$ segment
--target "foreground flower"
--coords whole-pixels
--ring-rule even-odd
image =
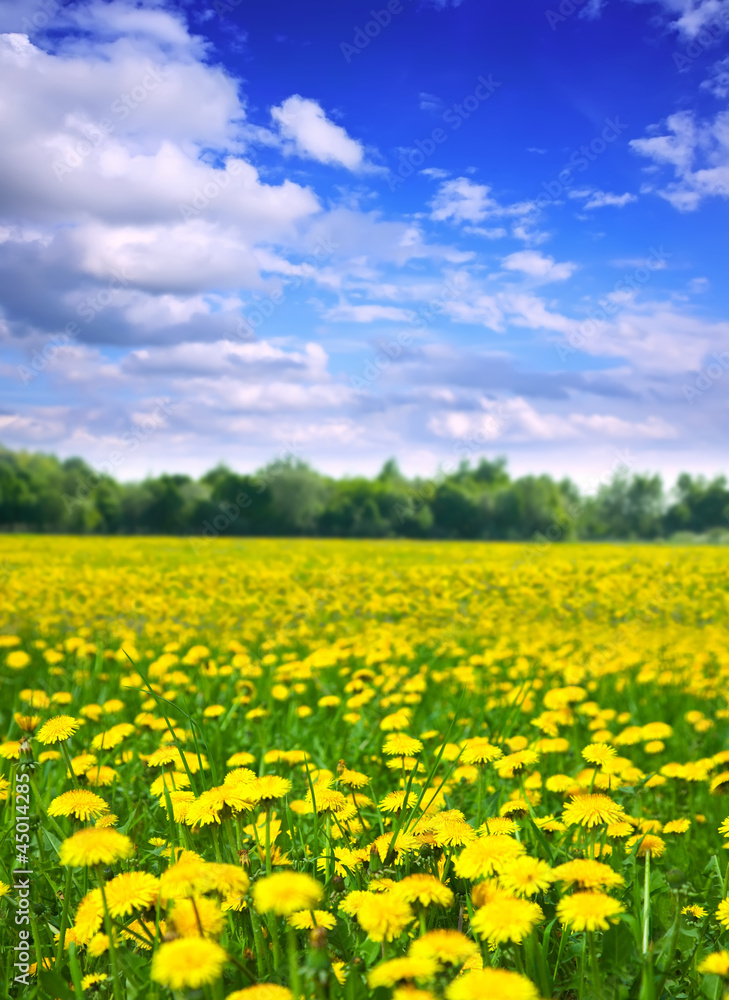
[[[485,938],[492,944],[498,944],[510,941],[520,943],[544,917],[543,911],[537,904],[527,900],[511,897],[504,893],[498,893],[493,900],[484,904],[473,917],[472,928],[475,933]]]
[[[589,745],[582,750],[582,756],[587,762],[603,767],[616,757],[617,752],[614,747],[604,743],[596,743]]]
[[[282,872],[273,874],[256,882],[253,887],[253,897],[256,910],[260,913],[274,912],[279,915],[286,916],[300,910],[312,909],[322,899],[323,891],[321,884],[306,874],[293,872]]]
[[[649,853],[654,857],[659,857],[665,852],[665,841],[661,838],[655,835],[649,834],[640,834],[629,838],[626,842],[626,849],[629,850],[637,844],[637,857],[644,857]]]
[[[504,756],[501,749],[493,745],[484,737],[476,737],[466,740],[461,758],[463,764],[489,763]]]
[[[53,799],[48,808],[48,816],[71,816],[84,821],[98,817],[109,812],[109,806],[99,795],[84,789],[67,791]]]
[[[67,740],[81,727],[81,721],[66,715],[61,715],[50,719],[44,724],[38,732],[36,738],[39,742],[46,745],[53,744]]]
[[[397,895],[389,892],[376,894],[368,892],[358,902],[356,913],[356,919],[372,941],[392,940],[400,935],[405,928],[415,917],[407,902]]]
[[[563,864],[555,868],[552,873],[555,879],[569,885],[576,883],[583,889],[613,888],[624,885],[624,878],[609,866],[603,863],[590,858],[582,859],[577,858]]]
[[[580,892],[562,899],[557,907],[557,915],[561,923],[574,931],[586,931],[607,930],[609,925],[620,913],[624,912],[624,908],[618,900],[599,892]]]
[[[499,876],[500,884],[511,893],[521,896],[531,896],[541,891],[546,890],[554,879],[554,875],[549,865],[544,861],[535,858],[524,856],[507,862]]]
[[[221,909],[216,901],[207,897],[189,898],[177,900],[169,913],[169,920],[175,933],[181,938],[195,938],[201,936],[217,937],[222,931],[224,919]]]
[[[393,733],[388,737],[383,746],[383,753],[388,755],[411,756],[419,752],[423,749],[423,745],[421,741],[404,733]]]
[[[159,889],[159,881],[155,876],[149,873],[140,871],[120,874],[107,883],[105,890],[109,912],[112,917],[124,917],[136,910],[144,910],[154,905],[158,897]]]
[[[480,838],[468,845],[458,857],[455,863],[455,872],[461,878],[473,880],[485,877],[501,870],[508,861],[526,852],[524,846],[514,838],[504,835],[497,834]]]
[[[719,923],[723,925],[725,929],[729,930],[729,897],[720,902],[716,912],[716,916]]]
[[[392,987],[400,981],[410,979],[422,981],[426,981],[433,978],[438,968],[437,962],[429,957],[411,957],[398,958],[382,963],[368,974],[368,983],[371,990],[380,987]]]
[[[451,983],[446,990],[447,1000],[518,1000],[538,1000],[539,995],[535,986],[530,980],[518,973],[500,969],[486,969],[468,972]]]
[[[59,853],[61,864],[72,866],[91,866],[100,864],[109,865],[116,861],[130,857],[134,852],[132,841],[126,836],[111,828],[86,828],[76,832],[73,836],[62,842]]]
[[[293,994],[289,988],[275,984],[264,983],[251,986],[234,992],[227,996],[225,1000],[293,1000]]]
[[[161,945],[155,953],[152,963],[151,978],[156,982],[168,987],[172,990],[193,989],[212,983],[220,978],[226,958],[226,952],[215,942],[201,937],[179,938]]]
[[[409,954],[414,957],[426,957],[434,959],[440,963],[459,965],[478,953],[478,945],[456,929],[441,929],[428,932],[413,942],[409,950]]]
[[[624,815],[621,807],[606,795],[596,794],[586,794],[573,797],[568,805],[563,810],[563,820],[568,825],[580,825],[589,827],[616,822]]]
[[[315,927],[322,927],[330,930],[336,926],[336,919],[335,915],[327,911],[319,909],[313,910],[302,910],[291,915],[288,919],[289,925],[298,930],[312,929]]]
[[[705,974],[713,974],[725,978],[729,978],[729,951],[726,950],[710,954],[701,962],[698,971]]]
[[[444,907],[452,906],[454,899],[454,893],[438,879],[434,876],[422,873],[411,875],[399,882],[392,890],[408,903],[418,903],[426,907],[431,904],[435,904]]]

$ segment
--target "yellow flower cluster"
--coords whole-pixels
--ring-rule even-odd
[[[229,1000],[280,1000],[385,996],[398,1000],[532,1000],[601,994],[601,979],[653,995],[717,996],[729,969],[729,667],[725,558],[720,551],[655,547],[551,546],[220,540],[200,553],[183,540],[7,539],[1,542],[8,563],[24,553],[12,594],[0,580],[0,668],[5,689],[0,785],[6,834],[30,813],[28,850],[46,879],[34,910],[36,959],[64,981],[67,994],[99,989],[116,1000],[196,989]],[[14,906],[11,867],[0,868],[0,910],[6,919]],[[21,774],[27,778],[27,805],[17,790]]]

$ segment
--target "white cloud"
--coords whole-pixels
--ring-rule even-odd
[[[652,3],[657,2],[664,10],[671,20],[671,25],[676,32],[688,39],[696,38],[702,30],[715,25],[720,36],[726,28],[727,20],[729,13],[729,0],[633,0],[633,2]]]
[[[630,193],[625,193],[621,195],[603,191],[598,189],[582,189],[571,191],[568,197],[578,199],[582,198],[585,199],[584,209],[589,210],[610,206],[615,207],[622,207],[631,202],[637,201],[637,196]]]
[[[431,218],[435,221],[449,221],[455,223],[481,223],[485,218],[508,216],[525,216],[532,212],[534,207],[531,202],[523,202],[510,205],[501,205],[491,194],[491,188],[486,185],[477,184],[465,177],[459,177],[445,182],[441,185],[431,203]]]
[[[502,260],[502,264],[505,269],[511,271],[517,271],[539,280],[548,282],[566,280],[573,274],[576,269],[577,265],[571,262],[556,263],[553,257],[543,255],[537,251],[529,250],[524,250],[510,254]]]
[[[696,209],[703,199],[710,197],[729,197],[729,111],[719,112],[712,121],[699,121],[692,111],[682,111],[669,116],[664,128],[653,126],[648,137],[630,141],[630,146],[639,154],[652,160],[655,165],[672,167],[676,180],[665,187],[657,189],[657,193],[680,211],[691,211]]]
[[[277,124],[281,135],[291,143],[291,147],[299,156],[316,160],[323,163],[341,166],[353,171],[361,170],[365,162],[363,145],[348,135],[345,129],[331,121],[316,101],[293,95],[285,100],[281,105],[271,109],[271,116]]]
[[[377,321],[381,321],[407,323],[412,321],[414,313],[401,308],[376,304],[354,304],[340,300],[337,306],[326,311],[324,319],[331,322],[371,323]]]
[[[726,99],[729,95],[729,56],[714,64],[710,71],[710,75],[701,84],[701,88],[707,90],[718,99]]]

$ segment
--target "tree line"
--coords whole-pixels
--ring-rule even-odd
[[[585,494],[568,478],[557,481],[548,475],[509,476],[505,458],[463,461],[454,470],[427,478],[407,478],[391,459],[374,478],[358,476],[337,479],[321,474],[295,457],[279,458],[253,473],[240,473],[220,464],[198,479],[183,474],[164,474],[133,483],[120,483],[76,457],[64,460],[42,453],[14,452],[0,447],[0,530],[57,533],[190,535],[205,539],[233,535],[385,538],[389,537],[502,540],[638,539],[647,540],[691,535],[711,541],[729,541],[729,489],[724,475],[710,480],[684,474],[668,489],[659,475],[631,473],[623,467]]]

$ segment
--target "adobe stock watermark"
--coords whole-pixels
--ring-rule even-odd
[[[717,10],[716,15],[708,19],[697,34],[685,48],[682,52],[674,51],[672,55],[674,64],[679,72],[687,70],[697,59],[711,48],[713,48],[729,29],[729,7],[723,6]]]
[[[15,802],[14,842],[15,856],[13,875],[13,888],[17,894],[17,904],[13,921],[18,931],[18,943],[13,946],[13,968],[18,970],[14,977],[14,981],[27,986],[31,985],[30,974],[30,966],[33,950],[30,927],[31,923],[30,904],[32,872],[32,860],[30,856],[30,829],[29,818],[32,790],[28,772],[17,770],[14,780],[15,786],[13,790]]]
[[[87,503],[105,477],[113,477],[114,473],[122,466],[129,455],[137,451],[155,432],[164,427],[174,405],[169,399],[161,399],[150,414],[141,417],[132,425],[131,429],[123,434],[121,440],[121,450],[115,449],[86,476],[77,474],[75,478],[76,488],[73,495],[64,492],[62,497],[67,513],[72,512],[75,507]]]
[[[252,505],[254,499],[248,492],[240,491],[233,501],[222,501],[216,505],[219,512],[202,522],[200,535],[190,536],[190,544],[198,556],[235,523],[244,511]],[[260,496],[271,484],[279,476],[285,471],[290,460],[299,457],[296,441],[292,441],[282,456],[253,478],[253,485],[256,494]]]
[[[183,222],[198,218],[229,186],[232,180],[244,173],[244,166],[241,160],[237,159],[227,160],[225,169],[214,170],[210,179],[200,185],[191,192],[187,200],[179,204],[179,211]]]
[[[393,508],[400,524],[409,519],[416,517],[422,508],[435,497],[438,487],[458,470],[459,463],[476,453],[480,453],[493,443],[493,438],[504,426],[506,421],[502,403],[498,402],[487,413],[484,427],[467,437],[459,439],[453,449],[458,458],[448,462],[440,468],[436,475],[413,485],[408,485],[407,492],[409,500],[408,504],[396,503]]]
[[[441,293],[419,308],[411,320],[414,328],[411,332],[407,330],[400,331],[392,341],[378,343],[378,352],[365,363],[360,375],[349,375],[350,386],[357,392],[364,392],[376,381],[391,364],[401,358],[404,350],[412,344],[415,335],[425,333],[428,327],[442,310],[445,303],[459,298],[458,290],[448,282],[445,282]]]
[[[608,298],[599,306],[591,309],[586,320],[582,321],[578,329],[572,331],[561,341],[554,345],[561,362],[564,363],[568,356],[583,350],[590,339],[595,337],[600,329],[599,324],[606,322],[620,310],[622,304],[614,299]],[[646,284],[650,279],[652,273],[663,268],[666,260],[673,255],[661,245],[657,248],[651,247],[644,263],[637,266],[632,272],[628,272],[616,282],[612,292],[637,291],[638,287]]]
[[[585,485],[583,494],[574,502],[567,500],[564,505],[564,509],[544,531],[536,531],[529,542],[520,547],[515,566],[525,563],[533,564],[550,549],[552,545],[568,538],[575,526],[583,516],[588,505],[597,494],[602,486],[608,485],[615,476],[621,473],[630,471],[635,466],[635,459],[626,448],[625,452],[616,450],[615,457],[609,467],[598,475],[590,478]]]
[[[250,342],[255,339],[256,331],[270,319],[291,293],[302,287],[307,277],[296,273],[282,289],[274,291],[269,295],[256,299],[251,307],[238,319],[233,336],[242,342]],[[320,239],[313,251],[302,260],[300,266],[319,267],[331,258],[340,245],[327,236]]]
[[[552,31],[556,30],[557,25],[565,21],[585,4],[590,2],[590,0],[561,0],[556,11],[552,9],[546,9],[544,13],[548,23]]]
[[[628,129],[628,125],[620,121],[618,115],[614,119],[604,118],[605,128],[588,143],[573,151],[564,166],[557,174],[555,179],[542,182],[543,192],[536,197],[535,203],[538,208],[544,208],[563,194],[575,181],[575,171],[582,172],[603,153],[620,136]]]
[[[340,42],[339,47],[347,63],[351,63],[353,57],[360,54],[368,47],[372,40],[378,37],[382,31],[391,24],[393,17],[403,12],[404,8],[402,0],[388,0],[386,7],[380,10],[369,10],[370,19],[364,23],[364,27],[356,26],[351,44],[346,42]]]
[[[21,22],[21,30],[30,36],[36,31],[41,31],[49,25],[59,12],[67,5],[56,0],[42,0],[38,4],[34,13],[29,17],[24,17]]]
[[[437,126],[423,139],[415,140],[414,147],[400,152],[400,160],[395,174],[388,173],[387,181],[391,191],[395,191],[424,164],[425,160],[434,154],[436,148],[447,141],[449,134],[444,128]],[[474,91],[459,102],[452,105],[442,115],[442,122],[455,132],[467,120],[502,86],[501,82],[494,80],[491,73],[486,77],[479,75]]]
[[[59,182],[79,167],[94,151],[99,149],[117,127],[114,118],[105,117],[96,122],[79,127],[84,137],[67,150],[65,156],[53,161],[51,167]],[[129,115],[148,99],[170,75],[169,70],[150,64],[141,78],[129,91],[120,93],[110,104],[109,110],[118,122],[124,121]]]
[[[719,354],[715,353],[710,356],[711,362],[702,370],[698,371],[692,385],[686,384],[682,385],[682,393],[687,402],[692,405],[710,390],[717,381],[721,379],[729,368],[729,352],[723,352]]]
[[[82,328],[74,321],[69,321],[65,326],[63,332],[54,335],[47,340],[43,347],[34,349],[27,365],[21,364],[17,366],[18,378],[26,385],[49,368],[60,352],[78,345],[78,337]],[[132,279],[123,269],[115,269],[107,285],[96,292],[87,296],[77,306],[76,311],[79,317],[89,324],[102,312],[111,305],[119,291],[128,286]]]

